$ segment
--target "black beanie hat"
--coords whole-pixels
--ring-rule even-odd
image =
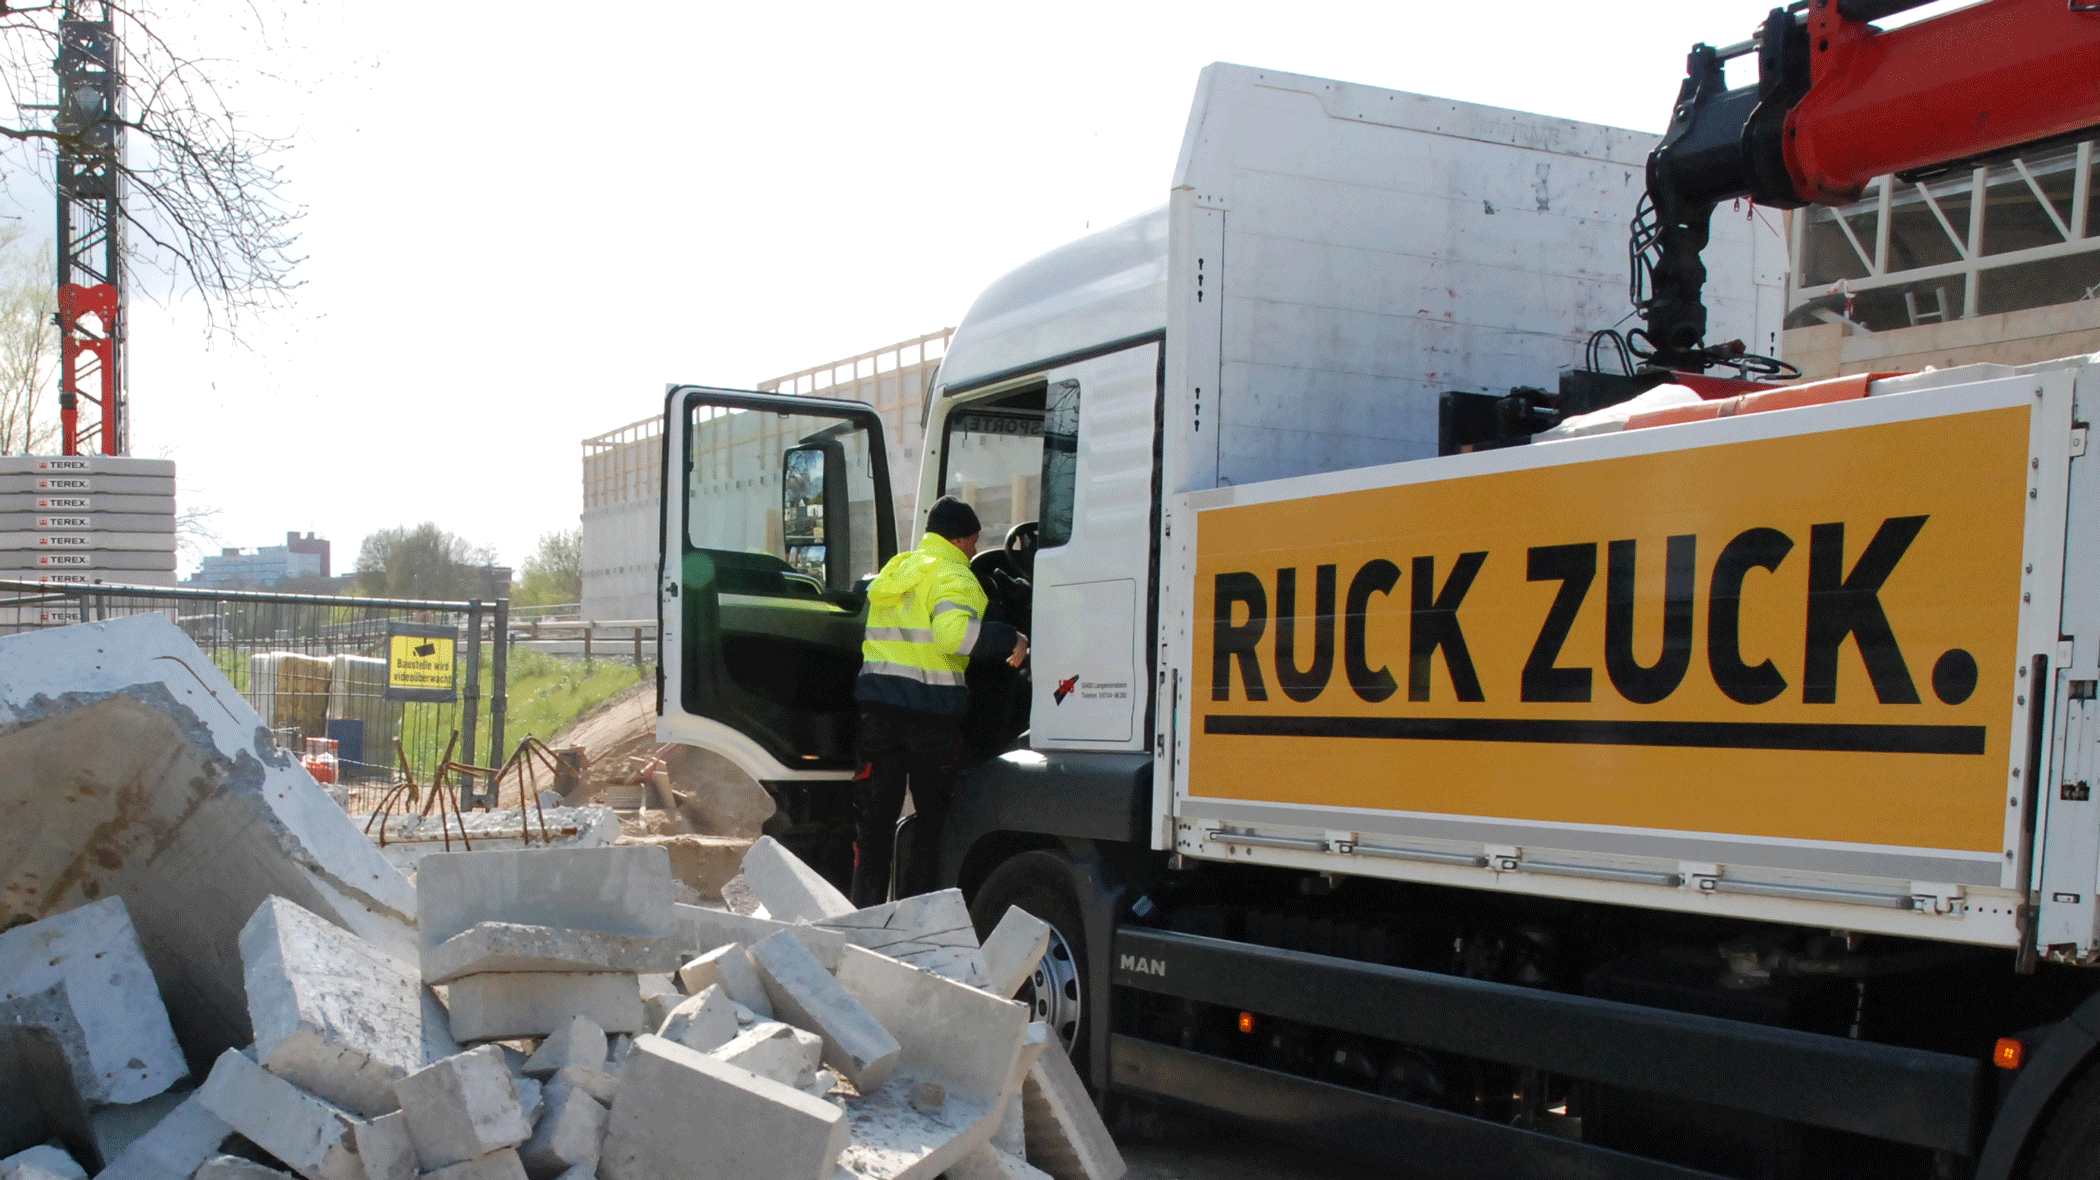
[[[978,534],[981,530],[979,519],[970,505],[954,497],[944,496],[937,501],[928,514],[926,531],[953,540]]]

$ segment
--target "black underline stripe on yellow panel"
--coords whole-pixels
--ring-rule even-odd
[[[1454,717],[1370,717],[1212,714],[1204,718],[1204,733],[1218,735],[1528,743],[1958,755],[1986,754],[1986,726],[1950,725],[1535,719]]]

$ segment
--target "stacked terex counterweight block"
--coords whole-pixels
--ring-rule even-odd
[[[169,460],[97,455],[0,457],[0,580],[24,580],[56,585],[98,583],[172,585],[175,579],[175,464]]]

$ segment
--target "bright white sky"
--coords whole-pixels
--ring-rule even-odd
[[[282,80],[248,81],[239,92],[257,127],[289,138],[288,195],[306,210],[294,305],[241,323],[241,340],[206,335],[190,303],[133,300],[130,366],[134,453],[178,459],[181,505],[218,508],[212,525],[225,545],[280,544],[287,529],[328,536],[343,570],[372,529],[431,519],[519,565],[542,532],[575,526],[580,510],[580,439],[659,412],[666,381],[740,386],[956,323],[984,284],[1045,249],[1163,202],[1199,68],[1224,60],[1659,132],[1694,40],[1725,44],[1749,36],[1771,0],[1698,0],[1624,10],[1550,0],[1245,3],[869,4],[326,2],[274,10],[263,33],[229,27],[215,51]]]

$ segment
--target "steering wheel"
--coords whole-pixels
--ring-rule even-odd
[[[1034,560],[1039,547],[1039,521],[1026,521],[1014,525],[1007,532],[1004,539],[1004,552],[1015,569],[1024,577],[1032,580]]]

